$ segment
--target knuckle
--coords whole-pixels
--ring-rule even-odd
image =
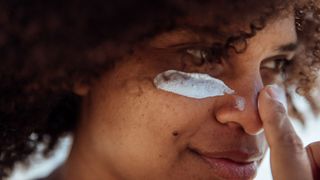
[[[275,101],[274,104],[274,111],[279,115],[286,115],[287,112],[284,106],[281,102],[277,101]]]
[[[270,121],[270,123],[274,123],[277,122],[276,124],[283,122],[288,118],[287,116],[287,112],[285,108],[282,104],[283,103],[277,102],[275,102],[274,106],[270,108],[269,115],[268,114],[269,118],[268,117],[267,121]]]
[[[283,124],[282,123],[288,120],[288,118],[286,110],[283,105],[279,102],[279,103],[275,105],[272,109],[271,108],[268,115],[269,119],[268,117],[265,121],[265,123],[270,123],[272,125],[278,124],[279,126]]]
[[[307,146],[309,146],[313,148],[319,149],[319,153],[320,151],[320,141],[316,141],[318,142],[312,142],[312,143]]]

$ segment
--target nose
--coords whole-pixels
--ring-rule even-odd
[[[240,127],[247,133],[251,135],[256,135],[262,132],[263,128],[262,127],[262,122],[258,112],[257,99],[259,91],[263,88],[263,84],[262,79],[259,72],[255,74],[251,74],[243,75],[239,78],[234,79],[236,80],[231,80],[229,85],[231,85],[232,89],[235,90],[235,94],[230,97],[223,105],[222,103],[220,107],[215,113],[215,117],[220,123],[225,124],[231,127]],[[239,106],[239,102],[244,106],[239,108],[234,107],[238,104]]]

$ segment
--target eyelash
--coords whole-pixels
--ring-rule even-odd
[[[218,55],[215,54],[211,48],[207,47],[188,47],[190,48],[186,48],[182,51],[188,55],[193,57],[193,63],[197,65],[203,65],[203,64],[208,62],[209,63],[218,63],[220,59]]]
[[[266,62],[262,62],[261,66],[259,67],[262,69],[266,69],[282,72],[284,72],[286,67],[287,67],[291,60],[290,60],[286,58],[276,58],[278,59],[267,60]]]
[[[212,49],[208,47],[186,47],[188,48],[183,48],[184,53],[185,53],[193,58],[193,63],[197,65],[202,65],[205,63],[218,63],[221,61],[221,57],[219,57],[219,55],[214,54]],[[291,61],[291,60],[288,59],[284,57],[279,57],[279,56],[275,58],[273,58],[270,60],[264,60],[266,61],[262,63],[260,67],[262,69],[266,69],[270,70],[277,71],[282,74]]]

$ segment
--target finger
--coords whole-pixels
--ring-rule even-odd
[[[272,172],[274,179],[312,179],[311,169],[306,151],[301,140],[295,132],[293,127],[289,120],[286,110],[283,104],[280,99],[281,89],[275,86],[267,86],[260,92],[258,100],[258,107],[260,116],[263,126],[264,130],[270,149],[271,160],[271,164]]]
[[[320,180],[320,141],[319,141],[308,145],[306,148],[311,165],[313,174],[314,180]]]
[[[292,125],[288,118],[286,110],[281,99],[280,100],[281,89],[276,86],[268,86],[262,90],[259,95],[258,102],[258,109],[260,117],[262,121],[265,132],[270,148],[287,148],[286,146],[291,147],[288,149],[291,149],[292,144],[296,144],[299,148],[303,149],[303,145],[299,138],[296,134]],[[293,142],[286,141],[291,139]]]

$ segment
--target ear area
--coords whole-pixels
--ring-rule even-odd
[[[89,93],[90,87],[91,86],[87,83],[79,82],[75,82],[73,86],[73,93],[74,93],[79,96],[85,96]]]

